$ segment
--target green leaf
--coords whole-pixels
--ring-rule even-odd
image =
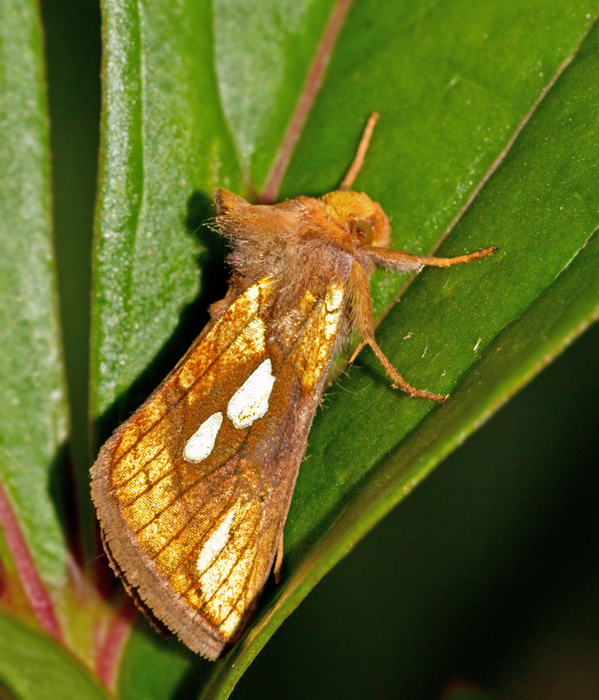
[[[241,166],[247,181],[262,189],[276,154],[276,150],[294,109],[320,41],[322,32],[333,10],[343,12],[348,2],[296,0],[270,0],[260,3],[260,11],[256,12],[256,5],[239,0],[217,0],[213,5],[214,36],[213,41],[214,60],[222,107]]]
[[[106,699],[110,696],[91,675],[71,656],[49,639],[17,623],[0,612],[0,697],[4,686],[16,700],[56,700],[56,698],[76,698],[80,700]]]
[[[55,270],[53,260],[49,174],[48,129],[44,81],[42,40],[37,3],[32,1],[3,0],[0,28],[0,345],[2,352],[0,371],[0,426],[0,484],[6,492],[39,573],[45,583],[58,587],[65,580],[66,552],[64,535],[57,510],[55,486],[66,430],[65,394],[57,315]]]
[[[475,3],[464,0],[451,4],[356,2],[344,21],[323,82],[283,182],[283,195],[318,194],[334,189],[349,164],[365,120],[373,109],[382,113],[358,188],[367,191],[392,217],[395,247],[426,253],[443,241],[442,254],[459,254],[494,244],[501,250],[492,258],[449,270],[428,270],[408,286],[400,275],[378,275],[372,289],[379,314],[403,291],[401,303],[390,311],[376,334],[385,353],[413,385],[453,396],[442,408],[394,393],[381,367],[365,351],[350,375],[327,393],[326,408],[317,415],[286,527],[284,583],[266,596],[252,628],[227,658],[217,663],[205,697],[226,698],[241,674],[277,628],[320,578],[448,453],[568,343],[599,313],[599,292],[596,279],[599,202],[597,195],[598,130],[594,116],[599,106],[597,32],[592,28],[593,3]],[[96,294],[93,311],[93,409],[105,434],[152,390],[203,326],[205,306],[223,295],[222,249],[209,231],[197,227],[212,211],[207,203],[217,184],[247,194],[270,183],[269,169],[284,155],[283,138],[332,9],[339,12],[344,3],[269,4],[252,14],[246,3],[129,3],[105,2],[106,33],[104,141],[96,248]],[[148,651],[146,661],[166,653],[159,644]],[[444,230],[460,214],[459,223],[445,239]],[[134,638],[125,667],[137,657]],[[495,162],[498,168],[487,183],[486,175]],[[186,672],[172,663],[172,674]]]
[[[173,637],[166,639],[152,632],[146,620],[139,617],[133,630],[131,640],[127,646],[119,679],[119,696],[128,700],[163,700],[167,698],[191,698],[196,697],[209,670],[210,663],[200,658],[185,648]]]

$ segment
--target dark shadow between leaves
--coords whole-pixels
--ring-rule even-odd
[[[83,546],[81,527],[82,508],[79,502],[79,491],[77,487],[77,479],[72,457],[70,438],[62,443],[57,450],[49,471],[48,482],[48,493],[58,515],[59,521],[62,525],[67,548],[73,557],[75,562],[79,567],[83,569],[85,556]]]

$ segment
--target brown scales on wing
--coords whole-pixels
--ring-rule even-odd
[[[211,322],[181,362],[134,415],[106,442],[92,471],[92,491],[104,536],[117,570],[150,610],[192,649],[213,660],[238,638],[250,617],[277,555],[276,571],[280,569],[283,527],[307,437],[334,352],[350,330],[358,330],[380,359],[394,383],[409,394],[437,400],[444,397],[412,388],[395,370],[375,342],[368,279],[376,265],[399,270],[416,269],[423,265],[446,266],[488,255],[493,249],[451,259],[422,257],[387,249],[391,228],[382,208],[365,194],[348,191],[359,169],[374,122],[372,118],[356,159],[341,189],[319,199],[303,197],[272,206],[254,205],[223,189],[216,192],[218,230],[230,243],[231,278],[226,298],[211,307]],[[197,433],[201,451],[194,456],[190,438]]]

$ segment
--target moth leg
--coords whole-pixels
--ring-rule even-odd
[[[366,153],[368,149],[372,134],[376,123],[379,117],[379,113],[373,112],[370,117],[365,128],[357,150],[356,155],[346,175],[338,189],[342,191],[350,190],[359,172],[363,165]]]
[[[361,340],[357,346],[349,359],[349,363],[353,363],[356,358],[364,347],[369,343],[365,342],[367,341]]]
[[[279,584],[281,580],[281,570],[283,559],[284,550],[283,543],[283,530],[281,533],[278,544],[276,557],[273,571],[276,584]]]
[[[491,247],[470,254],[448,258],[440,257],[420,256],[408,253],[404,251],[393,249],[383,248],[376,246],[362,246],[359,251],[360,255],[364,255],[368,259],[385,268],[399,270],[408,270],[417,269],[423,266],[448,267],[454,265],[469,262],[490,255],[496,251],[497,247]]]
[[[362,341],[352,356],[352,361],[364,345],[369,345],[392,380],[395,387],[399,387],[410,396],[424,398],[441,402],[445,401],[447,396],[440,395],[417,389],[409,384],[396,370],[377,344],[374,335],[374,328],[373,311],[367,275],[361,265],[356,260],[353,265],[350,277],[350,283],[352,291],[352,310],[355,323],[362,335]]]

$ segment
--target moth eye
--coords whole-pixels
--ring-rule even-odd
[[[374,234],[371,222],[363,219],[357,219],[355,222],[355,226],[359,235],[360,233],[363,240],[363,244],[367,245],[371,245],[373,241]]]

